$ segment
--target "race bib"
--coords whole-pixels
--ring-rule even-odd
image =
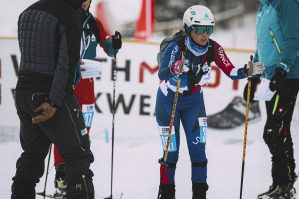
[[[200,143],[206,143],[206,139],[207,125],[207,118],[205,117],[201,117],[199,118],[198,118],[200,130]]]
[[[82,112],[85,124],[87,128],[90,128],[91,126],[92,121],[94,114],[95,105],[93,104],[83,104],[82,107]]]
[[[162,144],[163,151],[167,150],[166,149],[167,141],[168,140],[169,126],[159,126],[159,131]],[[175,133],[174,127],[173,127],[170,137],[170,142],[168,148],[168,152],[170,152],[177,151],[177,147]]]

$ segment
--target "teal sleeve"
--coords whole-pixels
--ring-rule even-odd
[[[297,57],[298,57],[299,41],[299,4],[297,0],[282,0],[278,1],[271,1],[277,4],[276,5],[272,6],[278,10],[278,15],[283,35],[284,35],[285,39],[282,43],[282,48],[281,61],[279,65],[282,68],[288,72],[295,62]],[[276,2],[280,2],[280,6],[278,3]]]

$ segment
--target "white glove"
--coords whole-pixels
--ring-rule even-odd
[[[249,68],[248,72],[248,76],[251,76],[258,75],[262,74],[265,69],[264,64],[260,63],[262,62],[258,62],[252,63],[254,62],[250,61],[248,63]]]
[[[207,72],[203,75],[202,76],[200,82],[199,81],[198,85],[202,86],[206,84],[211,77],[212,73],[211,74],[211,70],[209,67],[208,71],[209,72]]]

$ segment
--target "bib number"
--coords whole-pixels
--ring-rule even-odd
[[[159,126],[158,129],[159,127],[160,136],[162,144],[163,151],[167,150],[166,149],[167,142],[168,138],[169,126],[165,126],[163,127]],[[168,147],[168,151],[170,152],[177,151],[177,146],[176,142],[175,131],[173,127],[172,132],[170,136],[170,142]]]
[[[92,121],[94,114],[95,105],[93,104],[83,104],[82,107],[82,112],[85,124],[87,128],[90,128],[91,126]]]

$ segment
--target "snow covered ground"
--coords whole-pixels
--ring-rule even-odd
[[[118,139],[118,134],[123,133],[118,129],[115,136],[115,155],[113,193],[114,198],[118,199],[123,193],[123,199],[149,199],[156,198],[159,181],[159,164],[156,162],[161,155],[162,149],[157,131],[154,128],[152,135],[146,137],[135,139],[131,137],[127,138]],[[228,199],[239,197],[243,142],[243,126],[232,130],[222,131],[209,129],[207,136],[208,176],[208,181],[210,188],[208,191],[208,198],[213,199],[223,198]],[[271,169],[270,156],[267,148],[262,139],[262,130],[265,119],[264,116],[260,122],[249,125],[248,132],[248,137],[243,192],[243,199],[249,199],[256,198],[257,194],[267,189],[271,182],[270,173]],[[92,141],[92,147],[95,157],[95,161],[92,165],[92,169],[95,173],[94,182],[97,199],[110,196],[110,178],[111,144],[110,140],[99,134],[93,134],[91,139]],[[3,162],[0,167],[0,192],[1,198],[8,199],[10,195],[10,189],[11,179],[15,171],[15,162],[21,152],[20,144],[14,142],[0,144],[0,155]],[[191,168],[185,139],[182,139],[180,158],[177,167],[176,179],[177,199],[191,198]],[[299,162],[298,156],[299,152],[299,124],[297,123],[292,129],[295,146],[295,155],[297,166]],[[50,166],[49,178],[47,192],[51,193],[54,190],[53,185],[53,181],[55,170],[53,166]],[[43,190],[44,182],[44,176],[36,187],[38,191]],[[121,118],[116,118],[116,125],[121,122]],[[297,182],[295,186],[299,191],[299,183]],[[263,111],[265,107],[261,107]]]

